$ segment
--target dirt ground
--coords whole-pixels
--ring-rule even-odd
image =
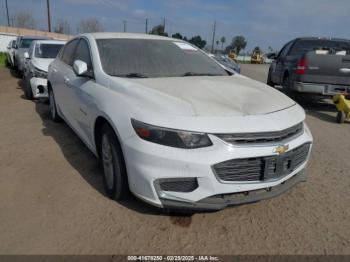
[[[309,177],[308,182],[299,185],[280,197],[252,204],[235,207],[212,213],[198,213],[191,216],[177,216],[164,214],[135,199],[120,203],[109,200],[103,192],[101,175],[95,158],[66,124],[55,124],[49,120],[49,108],[47,104],[24,100],[20,81],[5,68],[0,68],[0,254],[122,254],[126,255],[143,254],[307,254],[350,254],[350,160],[350,124],[336,125],[334,106],[324,103],[309,103],[305,105],[307,112],[307,121],[313,134],[315,142],[308,170]],[[258,65],[242,65],[242,73],[261,81],[266,81],[267,67]]]

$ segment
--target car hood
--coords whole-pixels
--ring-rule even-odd
[[[176,115],[208,117],[216,116],[217,117],[237,116],[258,115],[267,114],[285,109],[295,105],[295,102],[280,92],[260,82],[238,75],[233,76],[183,77],[160,78],[130,79],[127,82],[135,84],[134,88],[138,90],[141,88],[143,92],[149,90],[142,98],[150,100],[150,107],[154,106],[156,110],[170,111]],[[135,90],[132,92],[139,92]]]
[[[32,64],[37,68],[40,70],[45,71],[47,72],[48,70],[49,64],[55,59],[47,58],[36,58],[32,60]]]

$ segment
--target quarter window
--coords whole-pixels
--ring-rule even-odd
[[[73,62],[73,57],[76,47],[78,43],[79,39],[75,39],[65,45],[62,56],[62,61],[67,64],[71,66],[72,66]]]
[[[92,69],[92,65],[90,53],[89,46],[86,40],[82,39],[81,39],[77,47],[76,52],[74,57],[74,61],[76,60],[80,60],[86,63],[88,67],[89,71],[90,70]]]

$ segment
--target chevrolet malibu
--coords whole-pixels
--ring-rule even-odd
[[[67,43],[49,67],[48,76],[48,86],[51,116],[54,121],[64,120],[77,134],[90,150],[100,159],[106,191],[109,197],[116,200],[122,199],[129,191],[144,201],[162,208],[200,210],[218,210],[233,205],[258,201],[279,195],[300,182],[306,180],[305,168],[311,151],[312,136],[305,122],[305,114],[302,108],[292,100],[278,91],[264,84],[227,71],[201,50],[181,40],[152,35],[117,33],[91,33],[78,36]]]

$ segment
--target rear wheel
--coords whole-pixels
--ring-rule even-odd
[[[345,122],[346,116],[345,112],[341,111],[338,111],[336,119],[337,121],[337,123],[341,124]]]
[[[272,87],[276,86],[275,85],[272,81],[271,77],[271,73],[269,71],[267,81],[267,85],[268,85]]]
[[[57,112],[57,108],[56,106],[54,94],[51,88],[50,87],[48,91],[49,93],[49,97],[50,111],[51,119],[55,122],[61,122],[62,120],[60,116],[59,116]]]
[[[116,200],[120,200],[126,198],[128,194],[128,184],[126,171],[125,164],[122,152],[121,147],[115,134],[113,130],[108,124],[104,124],[102,128],[100,139],[100,156],[102,164],[104,183],[107,195],[112,199]]]

